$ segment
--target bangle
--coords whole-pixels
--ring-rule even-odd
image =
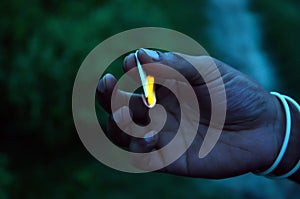
[[[286,100],[282,95],[276,92],[271,92],[272,95],[274,95],[279,98],[283,106],[285,111],[286,121],[286,126],[285,137],[280,151],[275,161],[271,166],[270,168],[262,172],[256,174],[260,175],[264,175],[265,176],[269,174],[276,169],[279,164],[281,161],[286,151],[290,137],[291,131],[291,114],[290,109]]]
[[[299,170],[300,166],[300,160],[298,160],[298,163],[288,172],[282,175],[278,176],[272,176],[272,178],[280,179],[287,178],[291,176]],[[300,105],[293,99],[288,96],[283,95],[283,97],[291,103],[296,106],[300,114]]]

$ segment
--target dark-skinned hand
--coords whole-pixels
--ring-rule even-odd
[[[279,101],[261,86],[247,76],[220,61],[207,56],[192,56],[170,52],[164,53],[156,51],[138,50],[138,56],[141,64],[148,64],[144,67],[146,72],[171,81],[173,77],[168,77],[160,68],[161,64],[166,65],[178,71],[188,80],[196,95],[201,113],[201,117],[197,134],[192,144],[181,157],[174,162],[157,171],[186,176],[217,179],[231,177],[251,172],[266,170],[273,162],[282,144],[284,128],[284,117]],[[111,97],[118,80],[112,75],[107,73],[99,82],[96,93],[99,104],[111,115],[107,122],[107,136],[118,146],[128,148],[129,151],[146,153],[160,148],[166,145],[176,134],[180,119],[185,113],[180,113],[180,107],[176,98],[169,90],[162,86],[157,86],[155,91],[158,103],[164,107],[168,116],[167,122],[161,132],[155,135],[148,133],[145,139],[132,137],[122,131],[118,126],[130,126],[132,122],[131,117],[138,124],[142,124],[149,119],[148,109],[144,104],[140,95],[128,93],[116,88],[119,99],[131,99],[130,106],[120,103],[119,110],[111,113]],[[225,123],[219,140],[211,152],[205,158],[199,158],[198,154],[208,127],[211,114],[211,103],[208,91],[208,83],[213,95],[217,95],[224,81],[226,96],[226,104],[227,108]],[[216,68],[212,67],[212,62],[217,68],[223,81],[207,77],[208,81],[204,83],[202,75],[198,74],[190,63],[204,68],[208,77],[215,73]],[[133,52],[124,59],[123,70],[127,72],[136,68],[136,61]],[[141,169],[151,170],[152,160],[146,160],[146,164],[140,164]],[[164,161],[169,154],[165,153],[155,160],[155,164]],[[185,118],[187,124],[194,122],[189,118]],[[187,108],[192,111],[193,107],[186,103]],[[139,81],[138,76],[133,76],[134,80]],[[180,82],[174,80],[174,86]],[[129,111],[131,116],[125,113]]]

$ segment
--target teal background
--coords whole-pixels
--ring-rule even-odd
[[[240,191],[234,188],[229,188],[222,182],[173,176],[165,174],[128,174],[116,171],[101,164],[88,153],[79,139],[72,120],[71,103],[72,88],[76,73],[86,55],[98,44],[110,36],[128,29],[147,26],[156,26],[174,29],[192,37],[205,47],[211,55],[215,55],[210,36],[206,30],[210,22],[204,14],[208,0],[192,0],[188,1],[178,0],[169,1],[149,0],[136,1],[130,0],[114,0],[90,1],[68,0],[63,1],[13,0],[0,2],[0,103],[1,123],[0,140],[0,199],[14,198],[146,198],[247,198],[254,189]],[[299,49],[300,39],[300,3],[296,0],[253,0],[251,4],[251,10],[260,16],[263,34],[263,47],[271,58],[273,65],[278,72],[280,83],[278,90],[300,100],[300,53]],[[122,57],[113,63],[109,71],[119,77],[122,73],[121,67]],[[102,125],[107,115],[97,105]],[[291,193],[289,188],[281,185],[281,189],[286,189],[286,194]],[[241,180],[240,184],[247,183]],[[218,58],[222,59],[222,54]]]

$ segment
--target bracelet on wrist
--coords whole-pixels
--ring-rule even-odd
[[[274,162],[270,167],[270,168],[262,172],[257,173],[255,174],[260,175],[272,178],[279,179],[287,178],[291,176],[299,170],[300,166],[300,160],[298,160],[297,164],[289,171],[287,173],[277,176],[271,174],[278,166],[282,160],[287,150],[288,144],[290,139],[292,123],[291,114],[290,108],[288,103],[286,102],[288,101],[296,107],[298,107],[297,108],[300,114],[300,105],[293,99],[285,95],[280,94],[276,92],[271,92],[271,94],[276,96],[280,101],[282,104],[284,108],[286,121],[285,135],[284,140],[278,155]]]

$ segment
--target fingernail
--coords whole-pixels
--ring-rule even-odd
[[[156,61],[160,59],[160,57],[158,53],[157,52],[157,51],[147,49],[143,48],[141,48],[146,54],[154,60]]]
[[[152,140],[153,142],[154,137],[153,137],[156,133],[156,131],[152,130],[154,131],[151,131],[144,135],[144,138],[145,142],[150,143]]]

